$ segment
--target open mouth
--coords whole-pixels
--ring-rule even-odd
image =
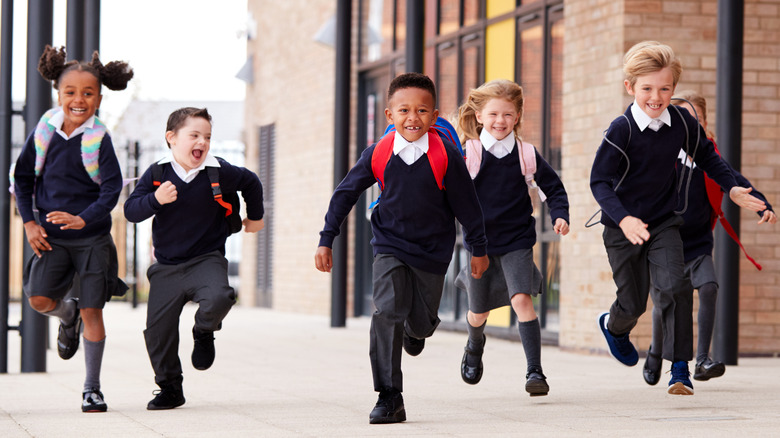
[[[86,114],[87,111],[86,108],[70,108],[71,113],[75,115],[81,115]]]
[[[192,151],[192,156],[196,159],[198,160],[202,158],[203,152],[202,150],[197,150],[197,149]]]

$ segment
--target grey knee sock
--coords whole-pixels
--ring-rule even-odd
[[[541,370],[541,334],[539,321],[537,317],[535,320],[524,322],[518,322],[518,328],[527,361],[527,366],[529,370],[533,367],[537,367]]]
[[[662,312],[660,308],[654,305],[651,315],[652,315],[652,337],[650,351],[658,357],[655,357],[648,355],[647,361],[650,368],[657,369],[659,365],[658,361],[662,361],[663,337],[663,327]]]
[[[84,391],[87,391],[93,388],[100,390],[100,376],[102,360],[105,343],[105,338],[98,342],[92,342],[84,338],[83,341],[85,357],[86,371],[86,376],[84,384]]]
[[[47,312],[42,312],[42,314],[49,316],[54,316],[59,318],[64,321],[70,321],[74,318],[76,310],[78,312],[76,300],[72,299],[67,299],[65,300],[58,300],[56,303],[55,308]]]
[[[706,283],[699,288],[698,333],[697,358],[697,363],[706,359],[709,355],[709,349],[713,334],[714,323],[716,314],[716,307],[718,288],[717,284],[713,283]]]
[[[484,344],[484,330],[486,326],[486,322],[478,327],[473,327],[467,320],[468,336],[467,349],[473,353],[480,354],[483,352]],[[479,359],[467,354],[466,358],[468,366],[477,366],[479,363]]]

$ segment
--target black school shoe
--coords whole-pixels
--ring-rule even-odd
[[[377,403],[371,412],[369,418],[370,424],[385,424],[402,422],[406,420],[406,415],[402,396],[400,391],[393,389],[380,391]]]
[[[160,390],[154,391],[155,398],[148,403],[147,410],[163,410],[172,409],[183,405],[185,401],[181,385],[160,384]]]
[[[651,352],[651,350],[648,350],[646,359],[645,363],[643,367],[643,377],[646,383],[652,386],[657,384],[660,380],[663,361],[662,357],[659,355]],[[651,358],[655,360],[657,364],[656,368],[650,365],[650,360]]]
[[[708,357],[703,361],[697,363],[695,368],[694,379],[700,381],[706,381],[710,379],[722,376],[725,372],[725,363],[713,361]]]
[[[527,381],[525,387],[530,396],[547,396],[549,391],[549,386],[546,380],[546,376],[542,372],[541,368],[535,367],[529,367],[526,377]]]
[[[420,339],[409,336],[404,330],[403,341],[403,347],[406,352],[411,356],[417,356],[423,351],[425,344],[425,339]]]
[[[83,392],[82,412],[88,413],[93,412],[107,412],[107,405],[104,400],[103,394],[99,389],[95,388],[91,388]]]
[[[194,345],[191,358],[194,368],[201,370],[206,370],[213,364],[215,357],[214,336],[212,331],[200,331],[193,328],[193,333]]]
[[[67,323],[61,320],[60,321],[57,342],[58,354],[62,359],[67,360],[73,357],[77,351],[79,346],[80,334],[82,322],[80,311],[76,305],[75,313],[73,319]],[[78,301],[74,298],[71,298],[71,300]]]
[[[486,337],[483,334],[483,339],[482,350],[478,351],[478,352],[469,348],[469,343],[467,342],[461,364],[461,376],[463,381],[472,385],[479,383],[483,374],[483,367],[482,356],[484,352],[484,345],[486,341]],[[479,362],[477,366],[470,366],[469,363]]]

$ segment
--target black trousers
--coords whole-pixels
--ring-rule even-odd
[[[222,321],[236,301],[236,294],[233,288],[229,286],[227,275],[227,261],[221,253],[215,251],[176,265],[164,265],[157,262],[148,268],[147,275],[150,282],[146,326],[144,333],[148,353],[155,375],[155,383],[160,384],[180,384],[182,380],[182,366],[178,356],[180,315],[185,304],[190,301],[198,303],[199,307],[195,315],[195,328],[204,331],[215,331],[220,329]]]
[[[392,255],[380,254],[375,257],[373,265],[373,299],[376,310],[372,317],[370,332],[370,357],[375,391],[392,388],[403,392],[403,383],[401,365],[404,329],[410,337],[421,339],[431,337],[439,323],[438,312],[444,284],[444,276],[423,271],[410,266]]]
[[[648,296],[652,284],[655,288],[652,297],[655,306],[661,310],[663,326],[663,358],[672,361],[690,361],[693,356],[693,323],[692,318],[693,288],[685,270],[682,241],[678,231],[683,219],[676,215],[649,229],[650,239],[642,245],[635,245],[626,239],[622,231],[618,228],[604,227],[603,238],[617,288],[616,299],[611,306],[608,328],[614,335],[628,334],[636,324],[638,319],[646,310]]]

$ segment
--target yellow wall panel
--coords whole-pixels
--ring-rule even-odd
[[[486,14],[487,18],[491,18],[511,11],[516,8],[516,0],[487,0],[486,10]]]
[[[486,29],[485,68],[485,75],[486,81],[497,79],[505,79],[514,80],[515,50],[515,25],[514,20],[505,20],[498,23],[491,25]]]

